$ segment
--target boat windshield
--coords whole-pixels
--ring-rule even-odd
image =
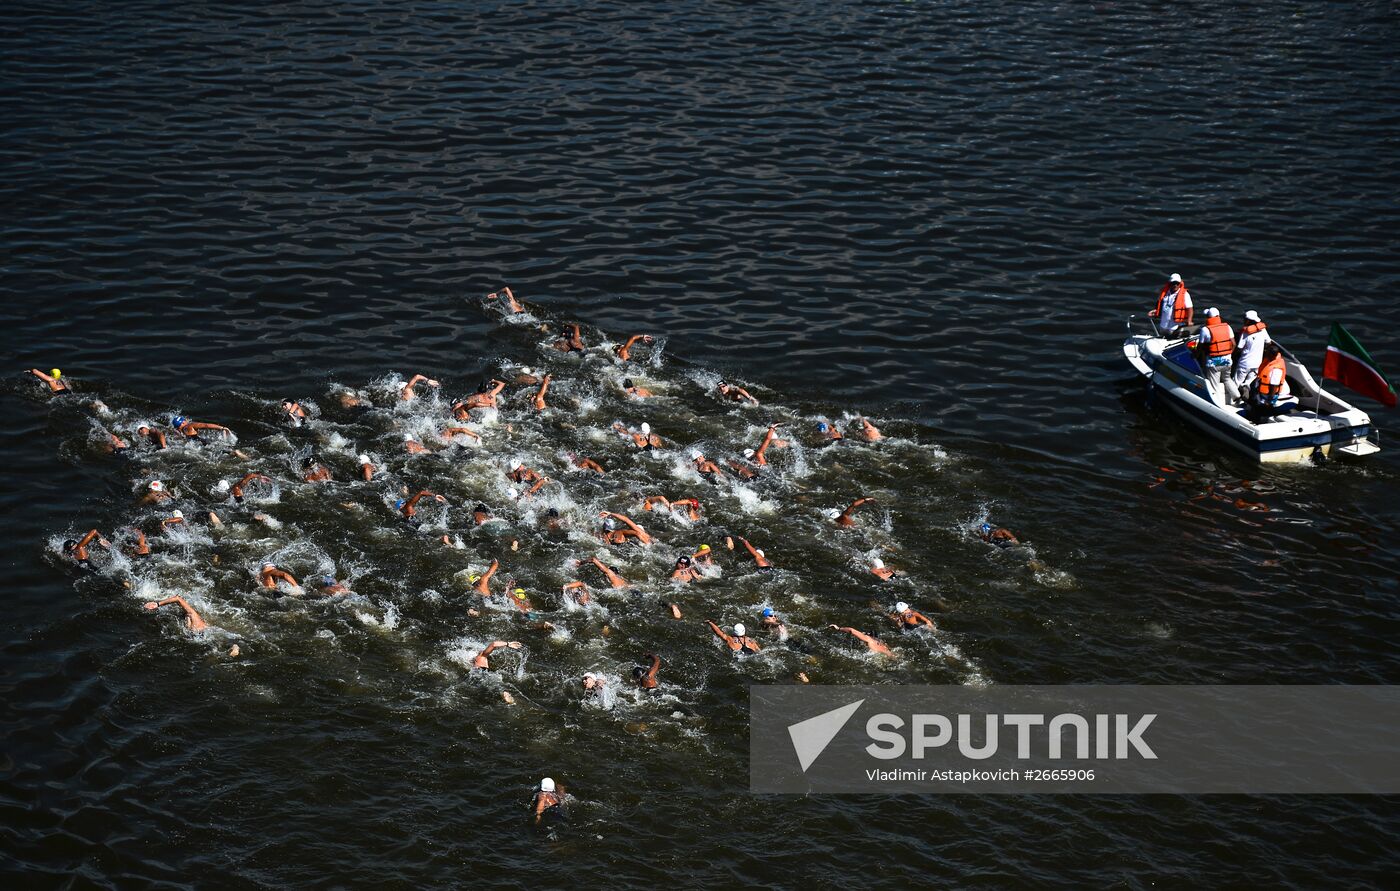
[[[1180,343],[1167,348],[1163,353],[1164,357],[1186,371],[1194,375],[1201,376],[1203,371],[1195,356],[1186,343]]]

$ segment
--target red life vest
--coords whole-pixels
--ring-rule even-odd
[[[1172,290],[1172,285],[1178,285],[1176,292],[1171,321],[1175,324],[1186,324],[1188,317],[1189,307],[1185,306],[1185,301],[1180,300],[1181,295],[1186,293],[1186,287],[1183,281],[1179,283],[1169,281],[1162,289],[1159,294],[1155,315],[1161,316],[1165,299]]]
[[[1263,362],[1258,372],[1258,392],[1260,397],[1267,399],[1278,396],[1281,392],[1283,384],[1286,380],[1286,363],[1284,357],[1280,354],[1270,360]],[[1279,384],[1269,383],[1275,368],[1281,372]]]
[[[1266,324],[1261,321],[1246,324],[1240,331],[1240,337],[1242,338],[1266,329]]]
[[[1207,321],[1206,329],[1210,334],[1210,339],[1207,344],[1208,350],[1208,358],[1214,358],[1232,355],[1234,344],[1229,327],[1220,317],[1216,316]]]

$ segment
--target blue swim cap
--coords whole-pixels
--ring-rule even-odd
[[[328,576],[323,576],[322,581],[323,585],[330,586],[335,584],[335,580],[334,576],[326,575]]]
[[[820,422],[817,426],[818,431],[824,432],[828,429],[828,425],[824,422]]]
[[[398,499],[395,505],[395,509],[401,509],[405,505],[406,501],[403,499]]]
[[[987,533],[991,532],[993,527],[988,523],[983,522],[980,527],[980,532]]]
[[[170,422],[170,426],[177,428],[184,426],[188,419],[182,416],[176,415],[171,417]]]
[[[770,617],[774,615],[774,611],[771,607],[763,608],[762,615],[764,617]]]

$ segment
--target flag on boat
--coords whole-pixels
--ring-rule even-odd
[[[1323,378],[1336,381],[1353,390],[1370,397],[1390,407],[1395,407],[1397,403],[1397,392],[1375,365],[1370,356],[1357,340],[1340,324],[1334,322],[1328,342],[1323,372]]]

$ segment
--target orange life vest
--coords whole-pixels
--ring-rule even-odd
[[[1240,337],[1242,338],[1266,329],[1265,323],[1261,322],[1253,322],[1246,325],[1240,330]]]
[[[1186,324],[1188,317],[1188,307],[1178,298],[1187,291],[1184,281],[1179,283],[1169,281],[1162,289],[1159,294],[1155,315],[1161,316],[1165,299],[1171,290],[1173,284],[1180,284],[1176,292],[1177,298],[1174,303],[1171,321],[1175,324]]]
[[[1263,362],[1258,372],[1258,392],[1260,397],[1264,399],[1270,399],[1279,395],[1286,380],[1286,363],[1284,357],[1280,354],[1270,360]],[[1281,372],[1279,384],[1269,383],[1275,368]]]
[[[1234,349],[1234,345],[1229,326],[1217,315],[1207,322],[1206,329],[1210,334],[1210,339],[1208,343],[1208,358],[1214,358],[1231,355]]]

